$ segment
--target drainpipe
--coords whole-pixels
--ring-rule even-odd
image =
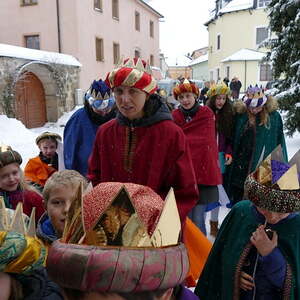
[[[61,53],[61,37],[60,24],[60,20],[59,5],[59,0],[56,0],[56,5],[57,21],[57,26],[58,42],[58,52]]]
[[[244,91],[246,91],[247,87],[247,81],[246,83],[247,77],[247,62],[245,59],[244,64],[245,62],[245,68],[244,81],[245,81],[244,86]]]

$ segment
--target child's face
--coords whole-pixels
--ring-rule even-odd
[[[196,95],[194,93],[188,92],[186,92],[179,95],[178,96],[178,100],[185,110],[186,109],[190,109],[194,106],[196,99]]]
[[[215,103],[216,108],[218,109],[222,109],[222,108],[224,105],[226,101],[226,95],[217,95]]]
[[[47,212],[53,226],[57,233],[60,238],[63,232],[66,218],[68,212],[71,204],[74,199],[76,195],[76,189],[71,185],[57,185],[51,189],[49,198],[46,207]]]
[[[54,155],[56,151],[57,147],[56,142],[50,139],[44,139],[39,142],[39,148],[43,155],[47,158],[52,158]]]
[[[10,191],[8,192],[14,191],[17,189],[20,182],[21,175],[20,174],[20,168],[18,164],[16,163],[12,163],[10,164],[5,166],[0,169],[0,188],[5,191]]]

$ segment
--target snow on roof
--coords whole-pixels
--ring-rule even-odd
[[[230,2],[219,11],[220,14],[227,13],[235,11],[243,10],[253,8],[253,0],[233,0]]]
[[[82,66],[80,62],[74,57],[70,55],[54,52],[44,51],[33,49],[16,46],[5,44],[0,44],[0,56],[19,58],[37,61],[41,61],[46,62],[59,64],[76,66],[80,67]]]
[[[201,56],[191,61],[189,65],[191,66],[194,65],[207,61],[208,61],[208,54],[204,54],[206,55],[201,55]]]
[[[245,48],[243,48],[231,55],[223,59],[221,62],[240,61],[259,61],[267,54],[262,52],[261,52]]]

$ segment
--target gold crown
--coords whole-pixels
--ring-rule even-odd
[[[121,188],[110,204],[100,216],[98,220],[91,230],[86,230],[83,219],[82,210],[83,193],[81,185],[74,201],[73,201],[69,210],[65,225],[62,241],[66,243],[72,243],[85,244],[99,246],[103,246],[108,245],[107,241],[116,239],[122,227],[122,246],[129,247],[160,247],[174,245],[178,244],[179,235],[181,230],[181,224],[173,189],[171,188],[164,202],[164,205],[158,221],[151,236],[148,233],[146,228],[136,210],[128,192],[124,184]],[[107,219],[102,218],[106,215]]]
[[[35,224],[35,208],[32,210],[30,218],[23,213],[23,207],[21,201],[17,206],[16,211],[5,207],[5,203],[4,198],[0,195],[0,231],[12,232],[16,232],[33,237],[34,237],[36,233]]]
[[[151,75],[152,75],[152,71],[149,63],[145,61],[144,61],[140,58],[132,58],[124,59],[124,57],[122,57],[119,61],[116,66],[118,68],[123,68],[123,67],[127,68],[131,68],[136,69],[142,72],[145,72]],[[145,66],[144,64],[145,62]]]
[[[230,90],[228,86],[226,84],[222,83],[222,84],[215,85],[215,84],[211,86],[208,92],[207,91],[207,95],[209,98],[214,96],[217,95],[230,95]]]

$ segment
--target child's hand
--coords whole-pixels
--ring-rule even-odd
[[[245,291],[252,290],[254,287],[254,281],[252,277],[246,273],[242,271],[241,273],[240,282],[240,288]]]
[[[225,165],[230,165],[232,162],[232,155],[228,154],[226,154],[225,157]]]
[[[271,241],[265,231],[265,225],[260,225],[255,232],[254,231],[250,239],[252,243],[257,249],[260,255],[265,256],[271,253],[276,246],[277,248],[278,240],[278,236],[276,232],[273,232],[273,236]]]

